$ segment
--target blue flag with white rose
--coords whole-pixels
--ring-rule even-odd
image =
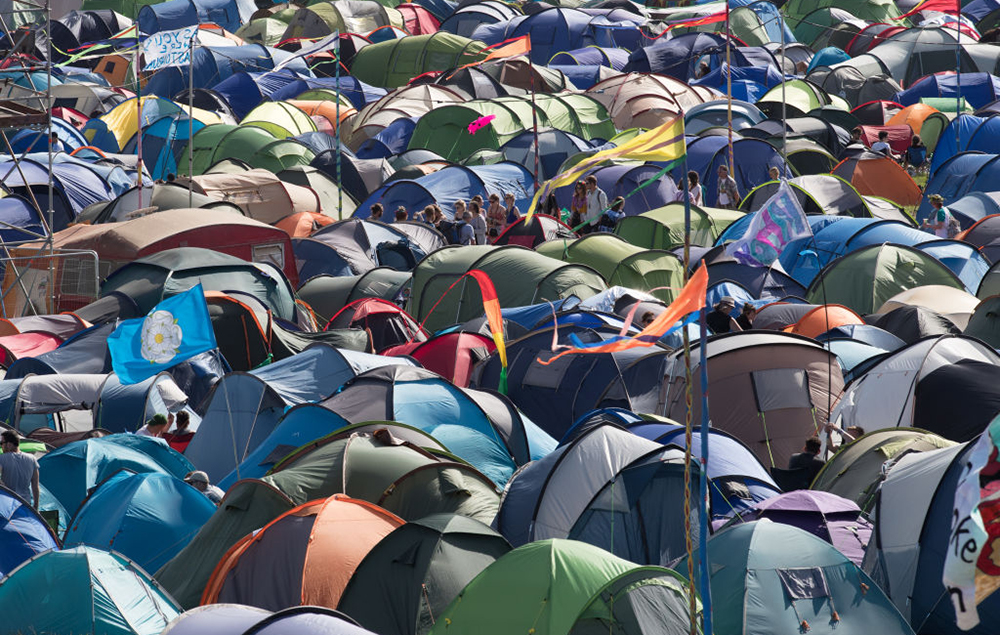
[[[146,317],[122,321],[107,340],[113,369],[122,384],[138,383],[197,355],[215,349],[217,345],[202,286],[198,285],[187,291],[158,303]]]

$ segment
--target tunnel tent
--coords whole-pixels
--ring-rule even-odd
[[[321,322],[326,322],[338,311],[352,301],[367,297],[377,297],[394,302],[409,284],[412,273],[398,271],[385,267],[376,267],[360,275],[340,276],[321,275],[308,279],[297,291],[300,298],[307,302],[316,313]]]
[[[428,71],[442,71],[481,60],[483,56],[483,43],[442,31],[429,35],[418,35],[366,46],[357,53],[351,68],[352,74],[360,80],[370,85],[391,88],[405,85],[410,78]]]
[[[412,292],[408,306],[411,313],[432,332],[454,323],[461,323],[480,316],[483,312],[478,287],[475,283],[467,283],[445,294],[449,287],[469,270],[478,269],[489,275],[495,286],[502,307],[524,306],[546,300],[553,301],[575,295],[582,299],[606,289],[606,283],[598,273],[589,267],[559,262],[530,250],[510,245],[499,247],[477,246],[460,248],[448,247],[429,255],[414,268]],[[444,295],[433,314],[430,307]]]
[[[242,119],[240,126],[256,126],[268,131],[277,139],[283,139],[318,130],[316,125],[305,112],[293,105],[286,102],[265,102],[255,108]]]
[[[642,248],[670,250],[682,245],[684,241],[684,220],[685,204],[676,202],[641,214],[624,218],[616,225],[614,233],[632,244]],[[691,221],[691,245],[712,246],[723,230],[732,223],[746,214],[738,210],[728,210],[690,205]]]
[[[919,286],[937,284],[962,289],[964,285],[955,274],[938,260],[916,248],[887,243],[866,246],[841,257],[827,265],[811,283],[805,299],[812,302],[830,302],[844,305],[861,314],[873,313],[892,297],[901,292]]]
[[[293,167],[310,167],[315,155],[314,151],[304,144],[294,139],[287,138],[273,141],[255,151],[245,162],[252,168],[262,169],[276,174]],[[319,207],[316,211],[318,213],[323,208]]]
[[[559,239],[539,245],[536,249],[541,254],[570,263],[587,265],[600,272],[610,286],[621,286],[649,292],[665,302],[671,302],[676,296],[676,290],[682,287],[684,278],[683,265],[678,257],[667,251],[640,248],[618,236],[601,232],[573,240]]]
[[[517,10],[508,4],[494,0],[485,0],[487,1],[463,5],[443,17],[439,30],[446,31],[464,37],[470,37],[480,24],[493,24],[510,20],[518,15]]]

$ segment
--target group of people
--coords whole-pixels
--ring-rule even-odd
[[[431,225],[445,236],[451,244],[466,245],[484,245],[501,234],[507,227],[521,217],[513,192],[506,192],[502,199],[497,193],[490,194],[485,201],[481,195],[473,196],[469,201],[459,200],[454,203],[454,220],[450,220],[438,204],[434,203],[413,214],[413,220]],[[374,221],[386,222],[384,208],[380,203],[374,203],[370,210],[370,219]],[[394,222],[407,221],[410,215],[405,207],[399,205],[394,214]]]
[[[889,137],[888,131],[882,130],[878,132],[877,139],[869,149],[874,152],[895,160],[911,171],[925,167],[927,161],[928,149],[918,134],[913,134],[906,149],[898,153],[894,152]],[[862,131],[859,127],[852,130],[852,143],[861,143]]]

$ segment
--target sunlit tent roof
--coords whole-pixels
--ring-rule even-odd
[[[440,71],[481,60],[484,45],[480,42],[439,30],[436,34],[411,36],[367,46],[357,53],[352,65],[352,74],[365,83],[380,87],[393,88],[404,85],[410,78],[428,71]]]

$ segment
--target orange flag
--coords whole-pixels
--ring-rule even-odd
[[[488,52],[487,56],[482,60],[461,66],[456,71],[469,67],[478,65],[485,62],[519,56],[530,53],[531,48],[530,37],[526,35],[499,43],[485,49],[484,52]]]
[[[572,348],[563,351],[547,360],[537,359],[540,364],[547,365],[564,355],[590,353],[610,353],[637,347],[653,346],[664,335],[683,317],[701,310],[706,304],[708,276],[707,270],[703,263],[689,280],[676,298],[665,311],[656,316],[650,324],[634,337],[615,337],[596,345]]]

